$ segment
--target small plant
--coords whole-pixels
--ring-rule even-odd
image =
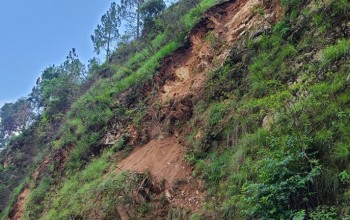
[[[343,57],[349,56],[350,50],[350,40],[348,40],[342,39],[344,40],[339,40],[336,44],[328,47],[324,49],[322,59],[322,64],[325,65],[330,64],[328,63],[334,62],[342,58]]]
[[[312,211],[310,214],[310,219],[313,220],[321,220],[319,219],[326,220],[335,220],[339,219],[335,209],[334,207],[320,206],[321,207],[317,207],[316,210]]]
[[[265,11],[263,7],[261,6],[257,6],[252,9],[254,11],[252,12],[261,16],[264,16],[265,15]]]

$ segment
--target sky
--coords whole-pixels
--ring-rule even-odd
[[[108,9],[113,0],[34,0],[30,1],[26,0],[0,0],[0,107],[6,102],[11,102],[28,95],[35,84],[36,80],[41,74],[44,69],[50,65],[55,64],[59,65],[63,62],[71,49],[75,48],[80,59],[85,63],[94,56],[93,47],[90,37],[97,25],[100,21],[101,17]]]

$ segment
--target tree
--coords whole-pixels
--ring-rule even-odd
[[[66,75],[70,76],[68,77],[69,79],[71,84],[80,84],[85,81],[87,76],[87,72],[85,66],[80,60],[76,52],[75,48],[72,48],[72,49],[69,53],[64,62],[61,66],[61,71],[63,71]]]
[[[142,32],[144,36],[146,34],[148,33],[156,28],[155,21],[156,18],[165,10],[166,6],[165,2],[162,0],[148,0],[141,6],[140,11],[143,22],[143,28]]]
[[[100,51],[103,47],[106,51],[106,57],[108,58],[110,54],[111,47],[114,41],[118,40],[119,36],[119,29],[121,22],[121,21],[118,15],[117,17],[117,12],[116,3],[113,2],[110,7],[108,11],[102,16],[101,20],[101,24],[98,25],[94,32],[94,35],[91,35],[91,39],[93,43],[95,52],[100,55]]]
[[[121,0],[121,4],[119,8],[118,7],[118,12],[122,18],[126,21],[126,28],[128,33],[135,36],[137,40],[140,38],[142,30],[146,28],[148,30],[153,27],[153,22],[154,18],[158,16],[162,12],[163,12],[166,7],[164,0]]]
[[[3,131],[2,130],[1,128],[0,131],[0,151],[3,147],[4,149],[5,143],[5,135]],[[1,208],[1,203],[0,206]]]
[[[32,108],[31,104],[27,99],[21,98],[23,99],[20,99],[14,103],[6,103],[0,110],[0,114],[1,122],[0,127],[1,133],[0,131],[2,137],[5,138],[17,132],[21,132],[29,126],[33,121],[35,115]]]
[[[121,16],[126,22],[126,27],[128,32],[132,35],[136,34],[136,39],[139,39],[141,30],[141,7],[145,0],[121,0],[121,4],[119,8],[118,7],[118,12]]]
[[[53,65],[46,68],[43,72],[41,76],[37,81],[36,85],[33,89],[29,99],[31,101],[32,105],[44,112],[47,119],[59,119],[69,108],[71,104],[79,95],[81,90],[81,86],[85,81],[87,77],[87,72],[84,64],[79,59],[75,49],[73,48],[69,53],[64,63],[58,66]]]
[[[36,82],[36,85],[32,88],[32,92],[29,95],[28,99],[32,106],[35,110],[37,114],[40,114],[42,110],[43,105],[43,101],[42,94],[40,87],[41,78],[39,77]]]
[[[175,33],[182,32],[186,31],[186,27],[185,22],[180,18],[187,14],[190,10],[196,7],[197,7],[200,2],[200,0],[188,0],[184,1],[180,1],[177,3],[172,5],[165,11],[160,16],[160,26],[163,27],[166,37],[166,41],[169,41],[173,39],[178,35],[174,34]]]

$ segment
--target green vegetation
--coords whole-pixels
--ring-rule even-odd
[[[348,57],[350,54],[350,40],[348,39],[349,40],[342,39],[337,42],[337,44],[330,46],[324,49],[323,54],[322,60],[323,64],[324,65],[332,63],[342,58]]]
[[[349,108],[348,103],[350,95],[348,87],[348,75],[349,37],[333,34],[339,38],[324,38],[335,30],[329,28],[324,35],[313,36],[320,30],[317,25],[323,25],[322,21],[314,23],[308,21],[314,19],[312,13],[307,16],[303,28],[295,29],[294,25],[303,16],[297,11],[290,11],[282,21],[276,25],[272,33],[266,34],[246,43],[245,54],[233,49],[231,57],[223,67],[212,73],[207,84],[206,104],[210,107],[196,112],[192,123],[199,120],[205,122],[202,138],[195,143],[191,137],[192,150],[189,157],[196,167],[195,174],[205,179],[209,195],[218,198],[208,203],[207,207],[216,218],[233,219],[349,219],[349,190],[348,186],[349,160]],[[320,17],[333,22],[344,23],[349,14],[336,6],[325,10],[319,8]],[[283,1],[290,7],[295,6],[294,10],[300,10],[305,1]],[[311,57],[318,53],[322,54],[320,61]],[[330,5],[339,4],[337,0]],[[345,20],[336,20],[343,17]]]
[[[15,201],[18,194],[12,189],[26,176],[30,176],[34,169],[50,151],[52,155],[72,149],[69,153],[66,163],[62,170],[56,170],[62,165],[60,161],[51,161],[40,175],[47,176],[46,178],[39,177],[33,180],[30,197],[25,205],[26,211],[24,218],[29,219],[36,219],[40,218],[44,210],[47,214],[46,218],[63,219],[82,216],[91,216],[93,211],[106,209],[105,216],[113,215],[112,201],[119,202],[117,197],[113,197],[101,203],[101,207],[94,207],[93,198],[99,189],[102,194],[111,190],[117,190],[116,185],[123,187],[126,179],[130,179],[130,175],[125,176],[115,175],[108,181],[104,182],[102,174],[112,161],[107,159],[103,156],[99,158],[105,147],[101,141],[112,123],[141,122],[143,115],[144,104],[129,105],[125,103],[116,103],[117,97],[132,87],[136,91],[141,90],[143,85],[152,79],[158,69],[163,58],[176,50],[183,44],[186,33],[200,18],[204,10],[219,2],[203,0],[198,6],[196,1],[182,1],[172,6],[162,14],[163,7],[158,0],[142,8],[142,18],[147,20],[147,25],[156,26],[150,30],[145,29],[140,36],[135,39],[124,42],[118,38],[118,47],[109,57],[109,62],[100,65],[96,59],[91,59],[87,69],[79,60],[74,48],[69,54],[65,62],[58,66],[53,65],[44,70],[28,99],[32,106],[39,111],[38,117],[23,134],[14,138],[8,145],[1,162],[11,157],[11,167],[6,169],[9,173],[16,169],[17,176],[5,175],[5,171],[1,170],[1,175],[4,179],[1,186],[8,187],[2,207],[8,207],[0,215],[4,220],[8,215],[11,207]],[[118,151],[122,150],[129,151],[124,142],[112,149]],[[95,47],[102,47],[112,43],[112,38],[106,41],[106,45],[100,44],[95,37]],[[89,194],[91,199],[89,207],[80,195]],[[62,175],[62,179],[57,183],[52,180]],[[177,23],[169,22],[170,17],[178,21]],[[180,30],[174,36],[172,28]],[[138,118],[133,118],[133,112],[138,112]],[[13,193],[10,201],[8,194]],[[130,99],[136,98],[137,92]],[[138,181],[128,181],[134,184]],[[128,138],[127,133],[122,136]],[[79,170],[84,173],[78,175]],[[36,137],[33,140],[27,137]],[[68,205],[62,208],[62,204]],[[128,5],[126,0],[123,4]]]
[[[220,68],[209,73],[203,97],[193,105],[192,119],[180,125],[193,128],[188,134],[188,152],[185,158],[195,167],[193,175],[204,180],[207,196],[205,206],[199,213],[191,213],[179,207],[174,209],[166,206],[168,200],[162,195],[157,204],[159,209],[167,207],[168,218],[203,219],[322,219],[349,219],[350,181],[350,93],[349,89],[350,71],[349,0],[336,0],[311,2],[302,0],[280,0],[286,8],[286,16],[269,31],[251,38],[248,32],[233,48],[225,64]],[[136,219],[152,219],[155,206],[149,202],[150,198],[136,199],[140,184],[150,177],[146,174],[121,172],[115,164],[131,151],[129,130],[118,125],[135,125],[141,133],[147,125],[143,124],[146,113],[147,98],[144,93],[145,87],[154,85],[154,78],[160,69],[163,59],[184,45],[185,36],[200,19],[205,10],[222,1],[216,0],[182,0],[166,9],[163,0],[123,1],[121,6],[112,3],[113,16],[102,19],[102,26],[106,26],[110,19],[126,19],[128,9],[135,19],[128,25],[136,31],[133,39],[127,32],[123,39],[114,28],[114,43],[118,45],[115,51],[110,51],[113,38],[105,40],[100,37],[109,32],[105,30],[96,31],[93,42],[97,51],[106,45],[108,59],[102,64],[93,58],[87,67],[81,63],[74,48],[61,65],[46,67],[29,97],[1,108],[0,146],[8,145],[0,159],[0,218],[7,219],[18,196],[26,186],[31,192],[25,204],[24,219],[112,219],[118,215],[118,206],[133,207]],[[116,125],[119,139],[111,145],[104,144],[104,137]],[[213,33],[207,33],[205,40],[214,47],[221,40]],[[263,8],[254,8],[255,13],[264,16]],[[41,169],[37,176],[32,175],[35,168]],[[119,28],[120,20],[115,20],[115,28]],[[139,142],[147,142],[147,134],[141,134],[145,138]],[[7,138],[20,130],[20,135]]]
[[[47,178],[44,178],[40,183],[31,193],[30,191],[30,195],[28,199],[27,205],[25,208],[26,212],[24,216],[25,219],[33,219],[40,215],[44,209],[43,202],[44,197],[46,193],[49,189],[50,188],[51,180]]]
[[[98,25],[94,32],[94,35],[91,36],[91,39],[94,45],[94,49],[97,54],[101,53],[99,52],[101,47],[106,49],[106,56],[108,60],[111,51],[112,45],[119,37],[119,31],[118,29],[120,25],[121,21],[121,20],[117,15],[117,6],[115,2],[113,2],[110,7],[106,14],[102,16],[101,21],[101,25]]]

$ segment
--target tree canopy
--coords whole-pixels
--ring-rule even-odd
[[[108,11],[102,16],[101,20],[101,24],[99,24],[95,30],[93,35],[91,35],[91,37],[94,47],[95,52],[99,55],[102,47],[106,50],[106,57],[109,57],[111,50],[112,45],[114,41],[118,40],[119,36],[120,36],[119,32],[119,28],[121,23],[120,17],[118,16],[116,3],[113,2],[110,7]]]
[[[156,28],[155,19],[165,10],[166,6],[165,2],[162,0],[148,0],[142,5],[140,9],[141,17],[143,22],[143,26],[142,35],[145,35],[150,32]]]
[[[23,99],[20,99],[14,103],[6,103],[0,110],[0,116],[1,120],[0,127],[0,138],[5,138],[6,136],[10,136],[14,133],[23,131],[24,129],[28,127],[34,118],[34,113],[32,107],[30,103],[27,99],[21,98]]]

